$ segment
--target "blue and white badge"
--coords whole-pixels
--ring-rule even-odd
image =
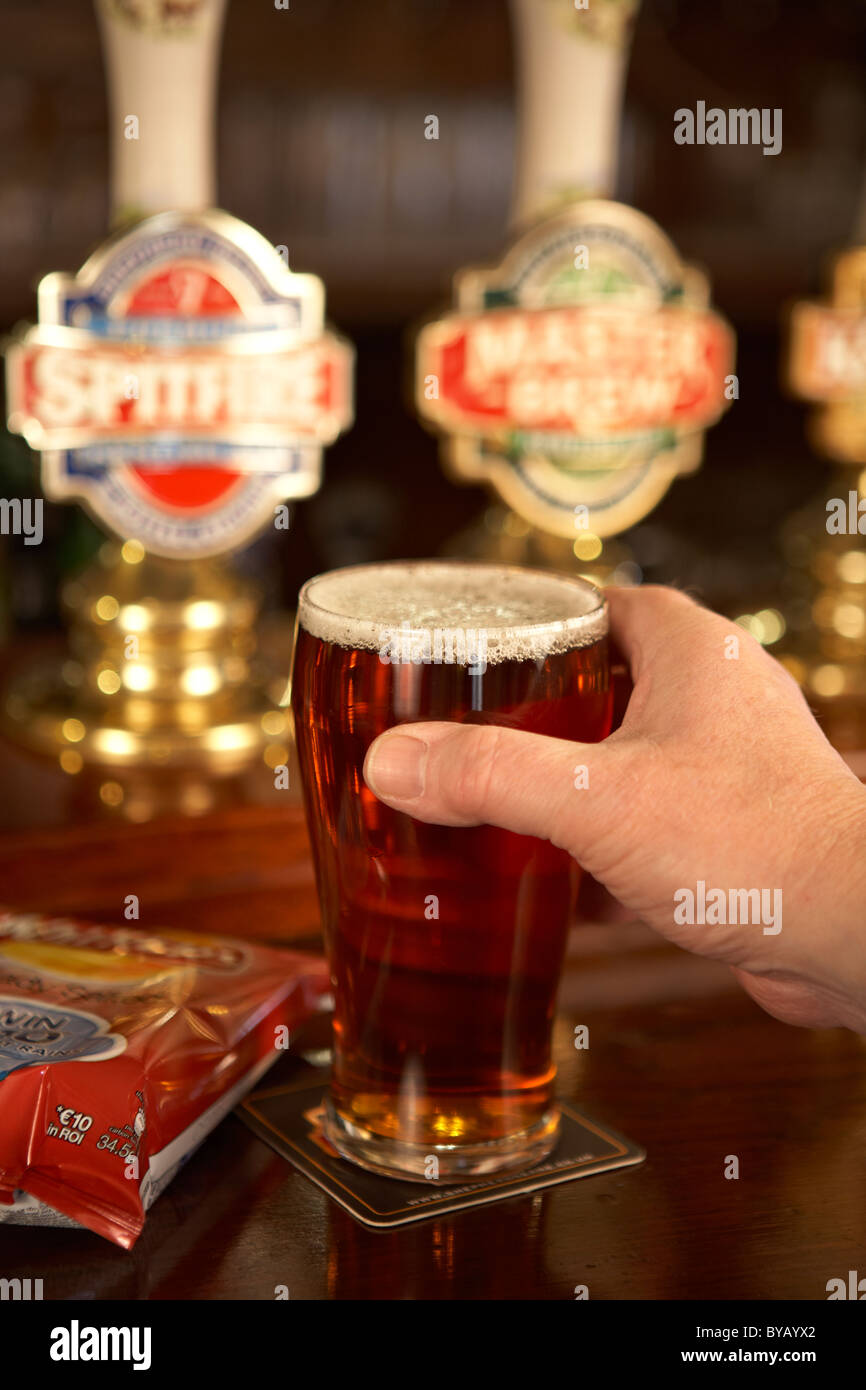
[[[49,1005],[20,996],[0,996],[0,1082],[12,1072],[27,1066],[68,1061],[84,1061],[103,1060],[121,1054],[126,1048],[126,1037],[107,1031],[109,1025],[105,1019],[83,1011]]]

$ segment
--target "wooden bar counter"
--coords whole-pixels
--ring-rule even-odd
[[[805,1031],[774,1022],[741,992],[725,967],[677,951],[636,922],[592,920],[590,901],[570,940],[556,1031],[560,1094],[591,1116],[614,1126],[647,1149],[646,1164],[385,1233],[365,1229],[231,1116],[209,1137],[152,1208],[138,1243],[130,1254],[85,1231],[0,1227],[5,1267],[43,1280],[45,1299],[273,1299],[276,1285],[287,1285],[291,1299],[574,1299],[575,1285],[588,1285],[590,1299],[826,1299],[826,1281],[866,1267],[866,1040],[843,1030]],[[16,908],[119,924],[127,893],[140,897],[142,924],[221,932],[318,949],[319,921],[305,829],[293,792],[273,792],[273,775],[263,766],[240,783],[186,791],[188,815],[167,810],[148,821],[146,788],[119,795],[112,776],[72,778],[5,745],[1,754],[0,903]],[[288,1055],[268,1074],[267,1085],[290,1079],[299,1064]],[[572,1032],[577,1023],[589,1025],[590,1049],[575,1051]],[[724,1178],[730,1154],[739,1157],[739,1180]]]

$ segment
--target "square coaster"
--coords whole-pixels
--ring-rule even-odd
[[[250,1128],[363,1224],[377,1229],[397,1226],[534,1191],[596,1173],[641,1163],[646,1157],[645,1151],[612,1129],[599,1125],[560,1101],[562,1115],[561,1134],[556,1149],[546,1160],[523,1172],[492,1175],[473,1183],[430,1183],[391,1179],[365,1170],[339,1157],[323,1134],[319,1123],[327,1087],[320,1077],[256,1092],[243,1101],[236,1112]]]

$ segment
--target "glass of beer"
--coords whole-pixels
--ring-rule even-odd
[[[556,996],[579,871],[568,853],[545,841],[488,826],[451,828],[422,823],[377,801],[363,779],[364,756],[375,738],[389,728],[428,719],[503,726],[565,739],[599,741],[611,730],[606,603],[600,591],[583,579],[509,566],[433,560],[356,566],[321,575],[304,584],[299,596],[291,698],[306,810],[335,997],[334,1062],[325,1118],[326,1136],[341,1155],[368,1169],[405,1179],[457,1181],[530,1166],[547,1156],[556,1144],[560,1114],[553,1099],[552,1029]]]

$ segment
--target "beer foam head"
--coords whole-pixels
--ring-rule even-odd
[[[347,648],[380,650],[389,635],[440,634],[444,639],[437,649],[453,653],[470,649],[482,633],[487,663],[536,659],[591,644],[607,632],[607,607],[601,592],[587,581],[544,571],[502,565],[455,561],[409,561],[355,566],[318,576],[305,583],[298,598],[299,625],[320,640]]]

